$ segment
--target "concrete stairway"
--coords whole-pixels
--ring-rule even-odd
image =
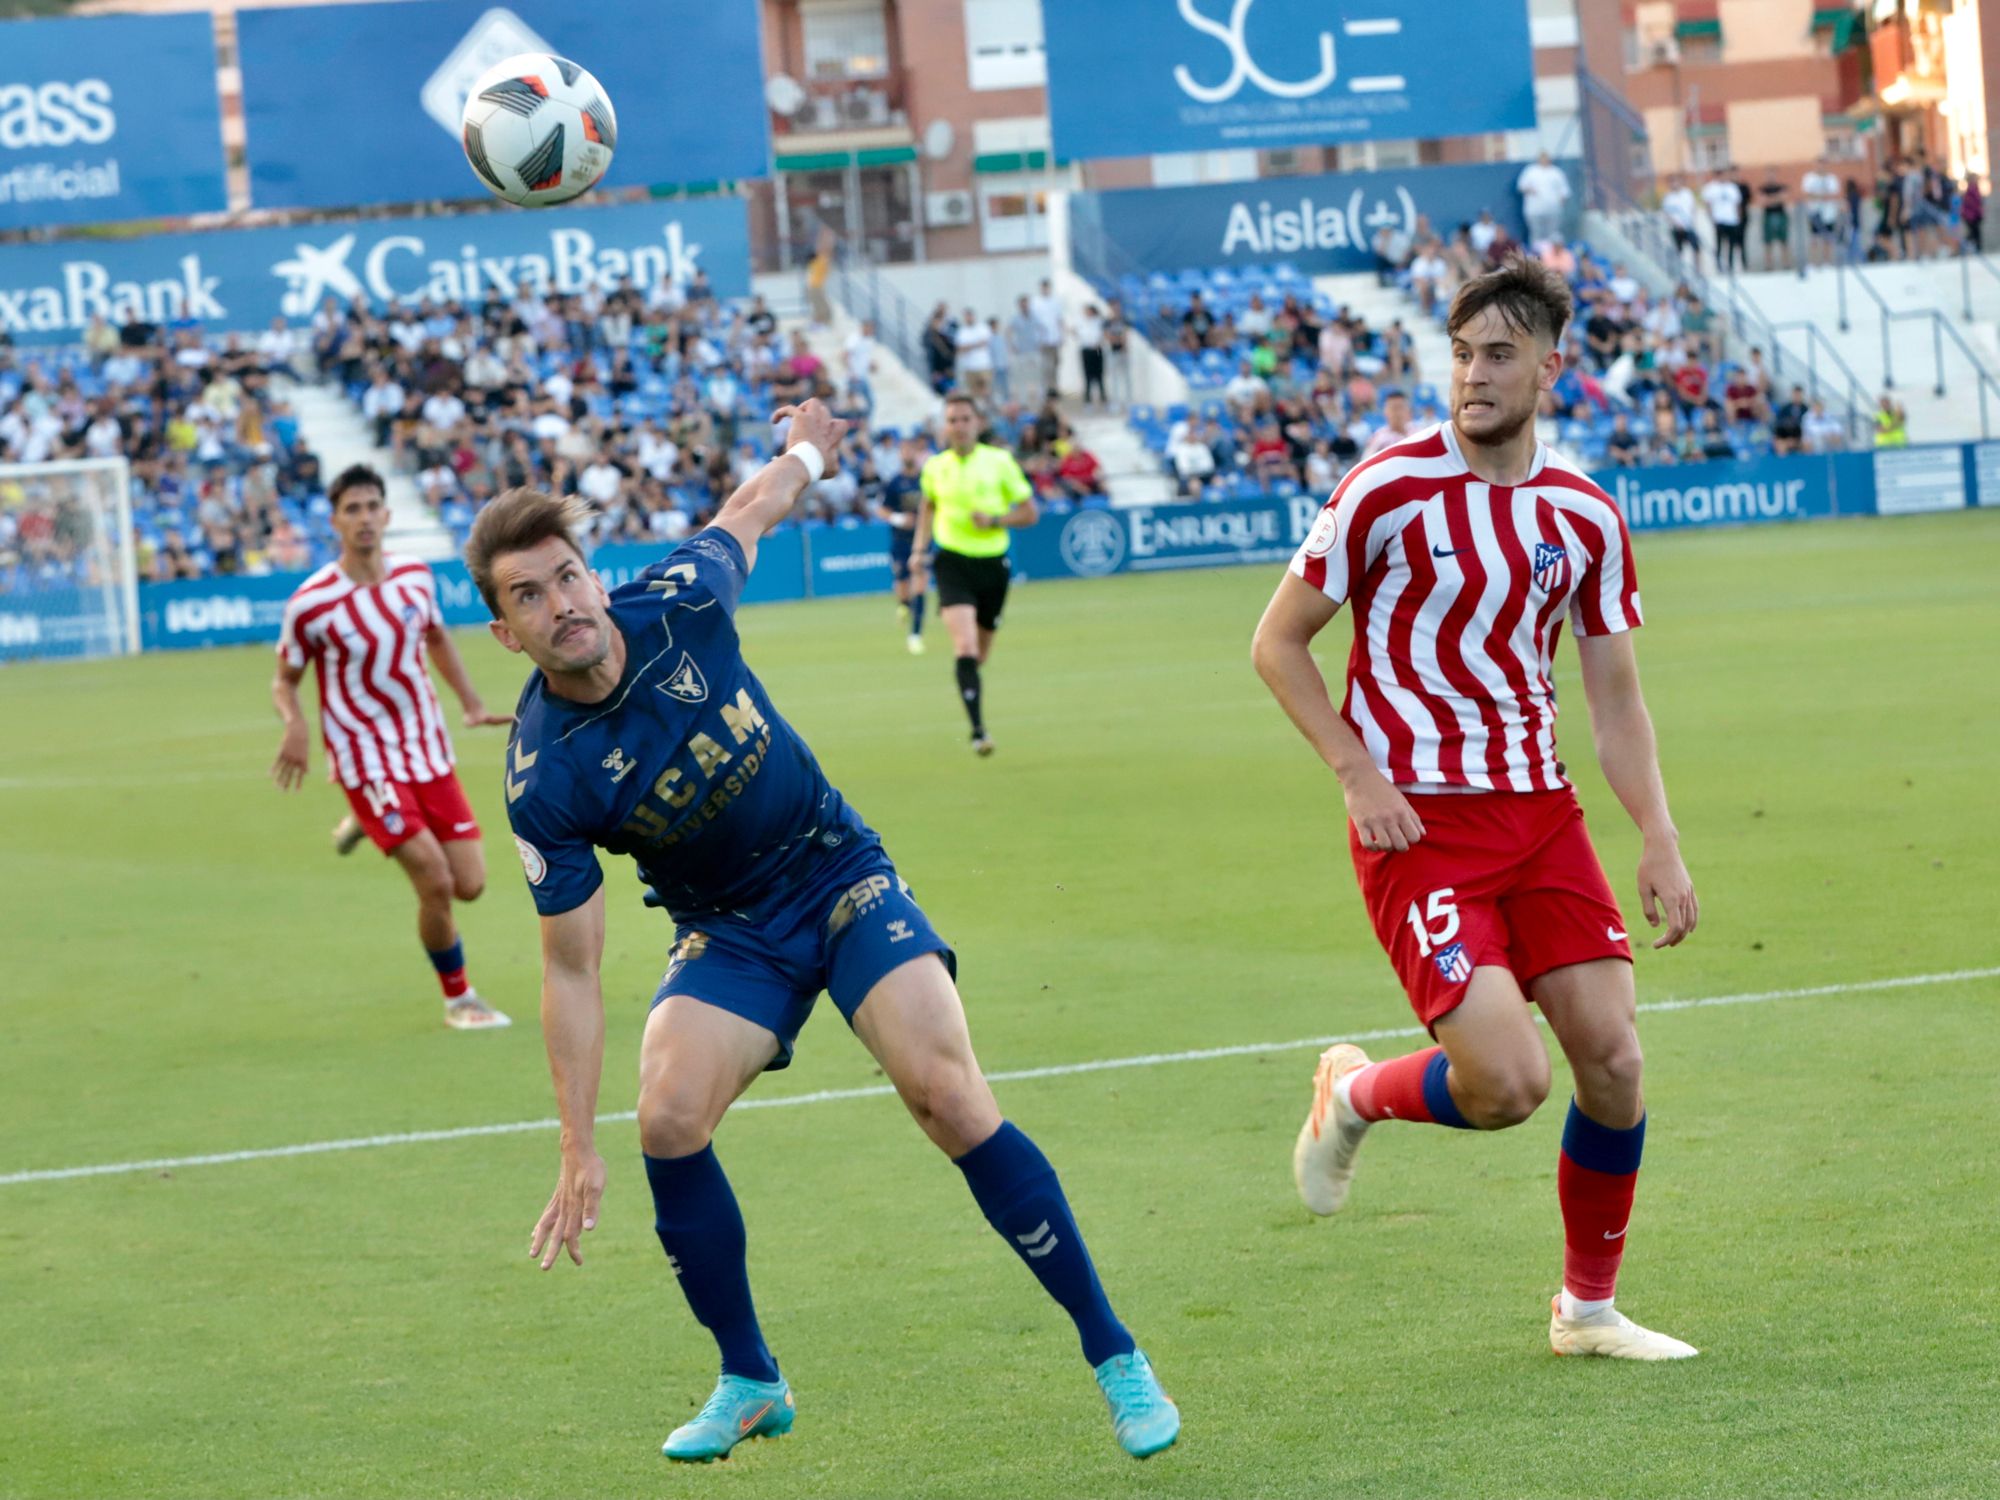
[[[1440,322],[1425,317],[1413,299],[1397,288],[1381,286],[1372,273],[1318,276],[1313,279],[1314,291],[1324,293],[1362,318],[1371,330],[1381,331],[1399,319],[1411,336],[1418,363],[1417,381],[1432,384],[1442,391],[1448,383],[1450,370],[1450,345]]]
[[[351,464],[366,463],[385,476],[391,521],[386,540],[386,549],[430,561],[446,560],[456,553],[452,538],[430,507],[424,503],[412,476],[392,471],[389,451],[374,445],[371,427],[355,406],[334,385],[300,384],[287,391],[306,444],[319,455],[322,471],[328,481]]]

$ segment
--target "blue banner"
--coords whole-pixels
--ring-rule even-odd
[[[20,229],[227,210],[228,206],[212,19],[205,9],[199,14],[7,21],[0,33],[0,229]]]
[[[1124,273],[1291,263],[1311,276],[1375,269],[1374,237],[1384,226],[1416,234],[1420,215],[1442,238],[1486,209],[1518,240],[1525,234],[1516,184],[1522,165],[1503,163],[1263,179],[1238,183],[1083,192],[1070,196],[1072,259],[1080,274],[1105,284]],[[1577,184],[1577,163],[1561,163]]]
[[[1959,445],[1599,471],[1597,481],[1618,502],[1634,532],[1785,522],[1838,516],[1902,514],[2000,502],[2000,445]],[[1301,495],[1221,503],[1085,509],[1046,518],[1015,535],[1010,555],[1016,578],[1027,581],[1245,564],[1283,566],[1310,531],[1324,497]],[[252,578],[220,578],[142,586],[139,597],[144,650],[275,642],[285,602],[305,574]],[[887,591],[889,528],[878,522],[851,528],[784,529],[764,538],[744,602],[763,603]],[[0,595],[0,658],[74,653],[59,649],[74,600],[39,605],[33,595]],[[452,626],[483,624],[489,617],[462,564],[453,560],[434,565],[445,620]],[[621,545],[599,548],[590,561],[614,588],[663,555],[661,546]],[[1918,470],[1953,476],[1925,505],[1878,500],[1881,485]]]
[[[551,52],[577,61],[600,81],[618,117],[618,138],[607,186],[705,183],[765,175],[770,155],[757,5],[744,0],[595,0],[584,6],[553,0],[514,0],[509,9],[481,0],[407,0],[403,3],[243,9],[237,14],[252,202],[260,207],[329,207],[482,197],[485,191],[463,156],[459,135],[461,106],[473,80],[494,62],[521,52]]]
[[[300,573],[250,577],[218,577],[141,586],[139,597],[143,651],[248,644],[275,645],[287,600],[308,574]],[[758,562],[744,596],[745,604],[782,602],[804,598],[805,554],[801,533],[789,529],[766,537],[760,546]],[[458,627],[484,624],[491,618],[463,563],[455,559],[432,564],[445,624]],[[616,589],[671,549],[666,546],[623,544],[599,547],[589,559],[608,587]],[[0,656],[57,654],[15,637],[34,634],[35,604],[25,595],[0,595]]]
[[[684,279],[699,265],[719,297],[747,296],[750,282],[747,210],[742,199],[724,197],[612,207],[516,210],[110,240],[0,246],[0,329],[18,342],[75,342],[94,312],[117,324],[132,318],[159,323],[194,320],[212,329],[255,329],[277,316],[302,321],[326,298],[380,304],[405,299],[479,300],[525,287],[573,291],[593,280],[608,288],[627,275],[643,290],[668,275]]]
[[[1533,51],[1526,0],[1433,0],[1421,5],[1369,0],[1062,0],[1042,6],[1053,148],[1058,157],[1073,159],[1449,136],[1535,128]]]

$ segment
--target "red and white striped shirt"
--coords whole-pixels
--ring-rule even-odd
[[[318,678],[324,741],[339,782],[356,790],[379,781],[423,783],[452,773],[454,756],[441,709],[426,668],[425,632],[442,622],[432,570],[420,560],[384,555],[385,576],[378,585],[358,586],[335,561],[312,573],[288,600],[277,649],[283,661],[298,669],[312,661]]]
[[[1290,570],[1338,603],[1353,602],[1356,623],[1342,712],[1384,774],[1398,786],[1447,786],[1510,791],[1546,790],[1568,785],[1556,753],[1551,662],[1566,615],[1577,636],[1622,632],[1642,623],[1629,532],[1614,501],[1563,458],[1539,444],[1527,481],[1515,487],[1493,486],[1470,473],[1448,423],[1399,442],[1349,471],[1321,512]]]

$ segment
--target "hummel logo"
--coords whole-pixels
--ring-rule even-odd
[[[1627,1232],[1628,1226],[1614,1233],[1609,1231],[1603,1232],[1603,1238],[1607,1240],[1615,1240],[1624,1236]]]
[[[1432,555],[1439,558],[1451,557],[1469,549],[1461,548],[1446,549],[1433,544]]]
[[[525,773],[537,761],[539,752],[526,752],[517,739],[514,748],[512,776],[503,775],[507,796],[510,803],[517,801],[526,790]]]
[[[1022,1246],[1026,1255],[1031,1258],[1041,1258],[1052,1252],[1059,1245],[1059,1238],[1052,1233],[1048,1220],[1044,1221],[1028,1234],[1015,1236],[1016,1242]]]
[[[601,767],[613,772],[611,779],[615,785],[636,768],[636,761],[626,761],[621,747],[614,747],[609,754],[601,761]]]
[[[907,920],[896,919],[888,923],[889,939],[890,943],[896,943],[910,939],[915,935]]]
[[[1614,941],[1619,941],[1626,940],[1628,936],[1627,932],[1607,926],[1607,937]]]

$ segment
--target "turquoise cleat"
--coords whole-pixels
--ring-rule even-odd
[[[1162,1389],[1145,1353],[1136,1349],[1129,1355],[1115,1356],[1095,1368],[1094,1375],[1109,1405],[1117,1440],[1127,1454],[1142,1460],[1173,1445],[1180,1431],[1179,1409]]]
[[[750,1437],[782,1435],[790,1430],[795,1418],[795,1402],[785,1380],[767,1383],[723,1373],[713,1394],[694,1419],[673,1431],[661,1450],[667,1458],[683,1461],[707,1462],[727,1457],[736,1444]]]

